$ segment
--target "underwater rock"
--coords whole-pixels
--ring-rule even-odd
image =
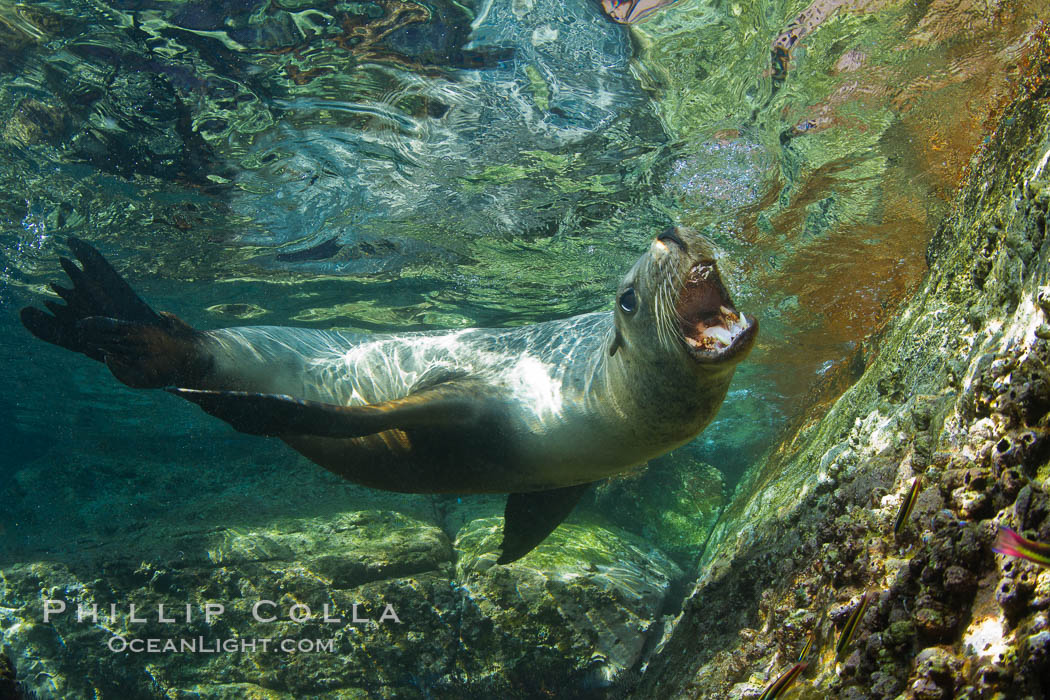
[[[1044,571],[1039,574],[1033,596],[1032,605],[1035,609],[1042,610],[1046,610],[1050,609],[1050,572]]]
[[[11,119],[6,122],[3,131],[3,140],[13,145],[27,146],[43,142],[55,145],[65,136],[66,126],[66,114],[59,108],[54,105],[27,97],[20,102]]]
[[[455,543],[460,556],[456,566],[457,580],[485,622],[472,626],[469,647],[485,651],[486,656],[508,674],[562,679],[577,687],[602,688],[621,680],[624,673],[640,661],[648,637],[659,627],[661,613],[674,584],[682,577],[682,570],[662,553],[623,533],[592,523],[587,525],[563,524],[532,552],[511,565],[494,566],[501,535],[501,518],[476,519],[461,528]]]
[[[88,548],[65,563],[46,561],[0,566],[0,638],[32,698],[118,697],[293,698],[309,696],[418,698],[586,696],[619,681],[640,661],[650,638],[661,629],[663,607],[682,571],[661,552],[645,548],[628,534],[596,526],[565,525],[528,557],[510,566],[493,566],[501,531],[501,518],[468,520],[459,533],[457,551],[441,529],[420,519],[389,510],[361,510],[232,527],[198,524],[174,536],[176,551],[157,548],[156,557],[143,560],[141,547],[115,540]],[[200,644],[207,651],[150,653],[144,646],[149,639]],[[255,644],[230,653],[215,644]]]
[[[9,658],[4,654],[0,652],[0,700],[22,700],[23,696],[16,678],[14,668]]]
[[[958,620],[944,608],[931,600],[928,606],[918,610],[914,616],[914,621],[916,628],[923,637],[932,641],[949,640]]]
[[[398,685],[407,668],[405,655],[435,656],[429,645],[454,649],[453,631],[443,620],[447,610],[456,608],[447,579],[439,574],[452,568],[450,540],[438,529],[396,512],[366,512],[274,523],[262,528],[208,530],[181,537],[179,557],[151,562],[127,557],[119,545],[75,565],[48,563],[4,567],[0,595],[8,609],[0,621],[5,647],[12,650],[28,688],[40,698],[89,697],[97,693],[126,697],[150,697],[199,689],[206,696],[232,696],[206,690],[214,684],[247,683],[296,697],[339,687]],[[134,670],[123,644],[132,640],[193,640],[201,638],[204,652],[141,654],[150,660],[152,680]],[[207,653],[205,644],[233,638],[248,640],[292,641],[295,653],[255,650],[239,653]],[[366,653],[390,669],[363,679],[361,666],[338,664],[342,672],[332,675],[332,656],[359,657]],[[65,612],[44,623],[45,599],[64,602]],[[97,612],[98,618],[77,622],[80,606]],[[444,652],[434,662],[449,667],[452,652]],[[381,619],[389,605],[402,622]],[[205,616],[209,604],[223,609],[210,620]],[[413,631],[427,630],[426,640],[406,630],[410,619]]]
[[[995,594],[995,599],[999,604],[1007,620],[1016,623],[1019,616],[1023,614],[1029,603],[1035,587],[1035,576],[1029,565],[1020,561],[1011,561],[1004,564],[1003,575]]]
[[[374,581],[405,577],[424,572],[437,570],[453,561],[451,543],[440,529],[395,512],[363,511],[334,518],[325,522],[309,521],[278,522],[266,528],[227,529],[215,533],[207,556],[214,564],[241,569],[253,563],[290,560],[320,577],[333,589],[349,589]],[[284,577],[287,572],[271,567],[272,575]]]
[[[594,508],[615,524],[628,530],[642,528],[640,534],[685,567],[695,566],[725,502],[725,485],[722,473],[710,465],[681,458],[677,453],[675,458],[662,458],[652,461],[642,473],[607,481],[594,489]]]
[[[1021,670],[1023,676],[1030,679],[1038,679],[1045,678],[1050,672],[1050,631],[1044,630],[1027,637],[1021,647],[1023,651]],[[1038,687],[1037,683],[1031,684]]]
[[[943,578],[943,584],[945,589],[950,595],[961,598],[971,595],[976,589],[978,583],[975,575],[968,570],[960,566],[954,565],[945,570]]]

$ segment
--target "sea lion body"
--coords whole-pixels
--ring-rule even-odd
[[[629,386],[610,373],[609,363],[626,361],[627,353],[610,358],[607,351],[614,333],[612,313],[596,313],[514,329],[475,329],[445,333],[407,333],[375,336],[279,327],[237,328],[207,333],[216,361],[213,380],[206,380],[199,388],[278,394],[348,406],[377,404],[410,396],[421,388],[452,380],[468,381],[490,419],[466,425],[414,431],[411,437],[395,430],[348,440],[298,435],[281,437],[293,448],[338,475],[366,486],[402,492],[513,492],[536,491],[591,482],[623,472],[693,438],[713,416],[728,389],[730,372],[713,377],[704,391],[689,392],[692,404],[680,413],[689,419],[669,422],[657,417],[668,404],[667,384],[654,377],[653,382]]]
[[[168,315],[154,313],[89,245],[74,239],[69,242],[85,269],[61,260],[75,288],[54,288],[69,306],[45,302],[54,317],[32,308],[23,310],[23,322],[36,336],[104,361],[118,379],[134,387],[165,387],[244,432],[279,437],[303,455],[342,477],[370,487],[413,493],[510,492],[503,561],[510,561],[532,548],[572,509],[585,484],[625,472],[694,438],[714,417],[727,392],[735,366],[752,347],[758,323],[737,313],[718,275],[712,244],[685,229],[672,229],[658,236],[621,283],[615,310],[510,329],[478,329],[374,335],[282,327],[244,327],[199,332]],[[523,534],[510,543],[512,526]]]

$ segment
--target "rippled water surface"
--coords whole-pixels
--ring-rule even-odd
[[[515,325],[610,308],[616,284],[658,229],[676,221],[703,230],[724,248],[737,306],[763,323],[758,349],[741,369],[719,419],[697,442],[697,454],[723,470],[729,482],[809,408],[838,394],[870,360],[868,343],[924,273],[924,250],[993,107],[1025,52],[1025,33],[1050,12],[1042,3],[953,0],[679,1],[633,27],[611,22],[596,0],[368,1],[283,0],[42,2],[21,4],[0,0],[0,345],[8,397],[0,409],[13,451],[4,484],[21,464],[50,451],[142,449],[204,435],[237,450],[247,443],[189,411],[119,387],[97,366],[31,340],[15,314],[57,277],[64,238],[74,234],[99,245],[149,301],[203,327],[252,323],[383,330]]]

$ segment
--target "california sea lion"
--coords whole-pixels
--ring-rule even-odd
[[[93,247],[73,237],[67,243],[82,266],[60,257],[73,288],[51,287],[67,304],[43,301],[50,314],[31,306],[21,311],[22,322],[34,336],[104,362],[119,381],[136,388],[165,388],[246,433],[278,437],[302,454],[340,476],[370,487],[413,493],[509,492],[500,564],[516,560],[540,543],[572,510],[588,483],[622,473],[693,439],[714,417],[727,392],[734,368],[751,351],[758,323],[737,312],[720,277],[713,244],[685,228],[662,232],[620,283],[613,312],[592,313],[524,327],[373,335],[283,327],[240,327],[200,332],[170,314],[153,312]]]

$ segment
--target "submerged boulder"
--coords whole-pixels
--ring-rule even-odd
[[[525,679],[542,678],[542,686],[552,690],[566,683],[579,689],[605,687],[621,679],[624,673],[640,662],[646,642],[660,626],[662,612],[674,585],[682,576],[681,570],[663,553],[624,532],[598,524],[563,523],[543,543],[519,561],[503,566],[495,564],[502,538],[502,518],[487,518],[471,521],[460,530],[456,543],[460,556],[456,569],[458,582],[475,607],[478,625],[474,626],[471,647],[483,651],[489,675],[495,668],[528,686]]]
[[[593,500],[597,509],[615,524],[630,531],[636,531],[669,555],[679,564],[688,569],[696,565],[725,503],[725,480],[720,471],[708,464],[676,454],[652,461],[644,472],[603,482],[594,489]]]
[[[177,549],[159,542],[152,559],[142,545],[151,539],[142,532],[67,557],[37,556],[34,560],[0,566],[0,638],[3,652],[14,661],[14,677],[34,697],[159,697],[252,698],[339,697],[457,698],[467,695],[518,697],[585,695],[617,681],[639,661],[681,570],[661,553],[643,546],[627,533],[598,526],[564,525],[540,548],[512,566],[492,566],[502,527],[501,518],[472,519],[463,524],[455,547],[442,529],[419,518],[391,510],[363,510],[232,526],[195,525],[177,535]]]

